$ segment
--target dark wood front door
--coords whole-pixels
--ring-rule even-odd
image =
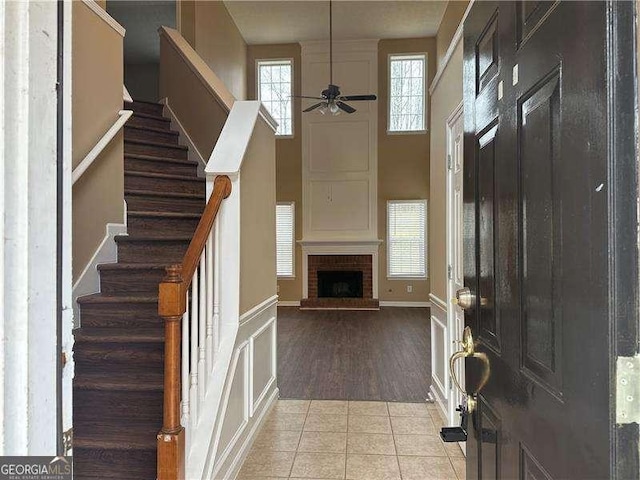
[[[467,478],[498,479],[579,479],[638,478],[638,425],[616,425],[615,358],[636,354],[638,289],[635,222],[636,196],[635,119],[633,2],[475,2],[464,24],[465,181],[464,186],[464,211],[465,283],[477,300],[464,314],[476,342],[476,351],[485,353],[490,363],[490,379],[477,396],[477,406],[469,420]],[[475,357],[466,359],[466,390],[474,393],[485,365]]]

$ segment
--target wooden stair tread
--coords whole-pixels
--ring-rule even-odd
[[[146,304],[151,303],[158,303],[158,297],[146,296],[112,296],[104,295],[99,293],[79,297],[76,301],[80,304],[109,304],[132,303]],[[102,264],[106,266],[110,264]]]
[[[168,143],[145,140],[133,139],[125,138],[124,141],[125,144],[129,143],[134,144],[165,148],[181,150],[188,151],[188,147],[181,145],[177,145]]]
[[[132,217],[144,217],[167,218],[183,219],[186,218],[200,218],[202,214],[198,213],[167,212],[145,211],[128,211],[127,214]]]
[[[150,119],[163,121],[169,123],[172,121],[168,118],[162,116],[150,114],[148,113],[138,112],[134,110],[133,116],[135,116],[143,118],[148,118]]]
[[[149,328],[100,328],[84,327],[77,330],[74,334],[76,342],[109,343],[151,343],[164,342],[164,330],[160,328],[153,329]]]
[[[98,264],[96,268],[100,271],[111,270],[148,270],[152,269],[165,270],[169,264],[159,263],[112,263],[108,264]]]
[[[202,183],[206,182],[206,179],[201,177],[170,174],[159,173],[127,170],[124,173],[125,176],[134,176],[172,180],[190,181],[198,183]]]
[[[124,191],[125,195],[145,196],[162,197],[166,197],[180,199],[194,199],[205,201],[204,196],[200,194],[191,193],[175,192],[162,192],[150,190],[145,190],[129,189]]]
[[[83,435],[78,435],[74,437],[73,448],[129,450],[155,450],[157,441],[155,436],[149,435],[149,427],[148,423],[137,423],[129,421],[126,427],[115,426],[95,421],[97,422],[87,423],[83,422],[83,427],[96,433],[87,438]],[[159,419],[158,432],[160,429],[161,419]]]
[[[149,373],[125,374],[109,372],[110,373],[96,372],[98,373],[78,374],[74,380],[74,387],[83,390],[106,390],[129,391],[162,391],[163,387],[164,377],[162,373]]]
[[[154,127],[135,125],[125,125],[125,129],[147,131],[155,133],[160,133],[166,135],[179,136],[179,132],[172,130],[167,130]]]
[[[115,243],[131,243],[154,242],[190,242],[193,238],[190,236],[166,236],[144,235],[138,235],[134,236],[130,235],[118,235],[114,237]]]
[[[197,166],[198,162],[193,160],[185,159],[179,159],[157,155],[142,154],[132,153],[125,153],[125,159],[135,159],[153,161],[170,163],[186,165],[190,165]]]

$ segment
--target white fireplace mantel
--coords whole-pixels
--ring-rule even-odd
[[[308,298],[308,255],[372,255],[372,282],[373,298],[378,300],[378,266],[379,246],[383,240],[373,239],[370,240],[343,240],[339,241],[319,240],[302,240],[297,242],[301,245],[302,253],[302,276],[303,298]]]

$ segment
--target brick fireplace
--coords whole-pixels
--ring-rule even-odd
[[[324,255],[307,255],[307,298],[302,299],[300,308],[313,309],[379,309],[379,300],[374,297],[374,255],[362,254],[355,255],[328,254]],[[325,287],[319,291],[319,277],[324,277]]]

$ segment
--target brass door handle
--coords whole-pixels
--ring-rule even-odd
[[[490,374],[490,362],[488,356],[483,352],[476,352],[471,329],[467,326],[463,331],[462,349],[454,353],[450,358],[449,367],[450,365],[450,375],[456,387],[463,395],[467,397],[467,408],[470,413],[474,411],[476,405],[475,396],[479,393],[489,380]],[[455,362],[459,359],[468,357],[477,358],[481,360],[484,366],[481,378],[477,388],[474,393],[468,393],[461,385],[457,377],[455,370]]]

